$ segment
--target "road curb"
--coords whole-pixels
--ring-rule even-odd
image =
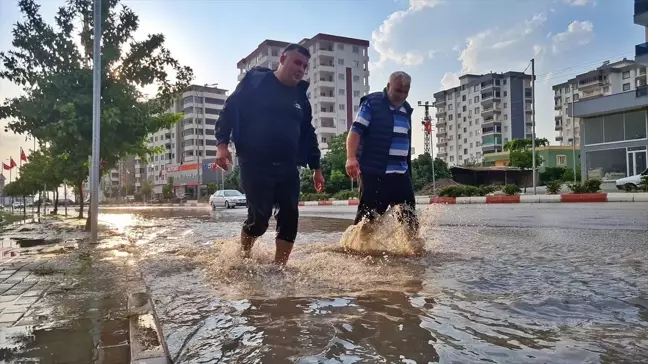
[[[416,202],[421,205],[436,204],[505,204],[528,203],[584,203],[607,202],[648,202],[648,193],[587,193],[583,194],[568,194],[546,195],[514,195],[510,196],[506,195],[477,196],[469,197],[417,197]],[[358,200],[326,200],[324,201],[303,201],[298,204],[301,206],[345,206],[358,205]]]
[[[155,313],[153,304],[148,293],[144,291],[132,293],[128,295],[129,326],[129,336],[131,355],[131,364],[170,364],[172,363],[157,316]]]

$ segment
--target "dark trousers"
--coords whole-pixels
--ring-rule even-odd
[[[247,163],[240,166],[240,173],[241,183],[246,196],[248,211],[247,218],[243,226],[243,231],[251,237],[259,237],[265,233],[269,225],[269,221],[272,216],[273,208],[278,208],[275,217],[277,224],[277,233],[276,238],[293,243],[297,235],[299,211],[298,209],[300,186],[299,168],[293,163]]]
[[[363,218],[373,221],[376,217],[385,213],[388,207],[402,206],[402,208],[397,217],[400,222],[408,224],[412,233],[418,232],[419,224],[415,211],[416,204],[411,177],[409,173],[403,174],[387,174],[379,175],[361,174],[360,179],[359,197],[360,199],[358,209],[354,224],[358,224]]]

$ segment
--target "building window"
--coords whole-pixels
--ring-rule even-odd
[[[476,85],[473,87],[473,91],[477,92],[478,90],[478,85]]]
[[[353,46],[352,51],[354,53],[359,53],[359,47],[357,46]]]
[[[504,91],[503,94],[504,97],[507,97],[507,91]]]
[[[567,156],[565,155],[557,155],[556,158],[556,165],[559,167],[566,167],[567,165]]]
[[[628,71],[626,71],[622,73],[622,77],[623,79],[627,79],[630,78],[630,72]]]
[[[507,103],[506,102],[503,104],[503,108],[506,109],[507,107]]]
[[[462,95],[462,101],[464,101],[465,103],[466,99],[466,95]]]
[[[353,65],[355,68],[359,68],[359,65],[360,67],[359,61],[355,60],[353,61]]]
[[[474,102],[477,103],[479,102],[479,96],[475,96],[474,98]]]
[[[355,97],[359,97],[360,95],[360,91],[356,90],[354,90],[353,94]]]
[[[345,95],[345,89],[339,89],[338,91],[339,95]]]
[[[630,89],[630,83],[627,83],[623,84],[623,91],[629,91]]]
[[[508,115],[506,114],[504,114],[504,120],[508,120]]]
[[[464,105],[462,108],[462,111],[465,112],[467,111],[467,106]]]
[[[343,80],[345,79],[345,75],[341,73],[339,75],[338,73],[338,78],[339,80]]]
[[[345,105],[343,104],[339,104],[339,110],[345,110]]]
[[[360,78],[358,75],[354,75],[353,78],[353,82],[359,82]]]
[[[463,151],[464,153],[462,154],[468,154],[468,149],[465,148]]]
[[[338,43],[337,45],[337,49],[340,50],[344,50],[344,44]]]
[[[344,60],[343,58],[339,58],[338,61],[338,65],[344,65]]]

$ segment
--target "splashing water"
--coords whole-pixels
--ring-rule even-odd
[[[376,255],[385,255],[408,256],[421,255],[424,250],[425,241],[423,237],[430,225],[432,218],[431,214],[419,214],[420,224],[426,231],[419,231],[416,236],[412,237],[408,231],[407,221],[402,222],[397,218],[398,214],[402,213],[400,206],[392,209],[371,223],[367,219],[363,220],[357,225],[351,225],[344,233],[340,241],[340,245],[345,251],[363,254]],[[368,224],[372,225],[369,231]]]

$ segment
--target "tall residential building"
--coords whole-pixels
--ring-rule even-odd
[[[608,87],[608,93],[602,93],[596,97],[583,98],[581,93],[580,99],[568,108],[568,116],[572,115],[580,119],[581,168],[583,178],[608,180],[613,181],[621,177],[637,175],[643,173],[648,174],[648,87],[646,83],[646,70],[644,66],[648,64],[648,46],[644,43],[637,46],[635,55],[638,64],[625,61],[615,63],[615,68],[622,68],[620,72],[610,72],[608,67],[599,74],[582,77],[578,84],[580,89],[582,80],[592,79],[591,83],[598,83],[600,87]],[[648,0],[635,0],[634,23],[648,27]],[[621,79],[619,87],[619,74]]]
[[[553,86],[554,93],[555,127],[557,134],[555,140],[562,146],[569,146],[573,144],[580,145],[580,119],[571,117],[568,111],[572,101],[592,99],[624,92],[629,92],[646,85],[647,80],[646,67],[631,60],[624,59],[617,62],[611,63],[607,61],[597,68],[588,72],[579,75],[565,82]]]
[[[436,127],[436,138],[437,156],[450,165],[462,165],[467,162],[481,162],[485,154],[501,152],[504,144],[513,139],[531,138],[532,132],[532,101],[531,76],[520,72],[509,72],[500,74],[494,73],[479,75],[467,74],[460,77],[460,86],[434,93],[437,120]]]
[[[167,167],[189,164],[200,164],[204,159],[215,158],[216,151],[215,125],[229,92],[219,87],[192,85],[170,106],[169,112],[184,114],[183,120],[170,129],[164,129],[150,135],[148,141],[149,146],[162,148],[165,152],[150,157],[145,171],[146,177],[154,184],[154,193],[161,193],[162,187],[166,182],[165,172]],[[135,165],[140,171],[143,166],[138,159]]]
[[[348,130],[359,107],[360,98],[369,92],[368,48],[370,43],[366,40],[344,37],[320,33],[311,38],[303,39],[298,43],[309,49],[311,56],[305,80],[309,82],[310,86],[308,95],[313,109],[313,124],[317,131],[321,149],[326,150],[331,137],[343,133]],[[281,51],[289,42],[270,40],[264,40],[254,51],[237,63],[240,73],[238,79],[242,80],[246,71],[255,66],[263,66],[273,69],[278,67]]]

